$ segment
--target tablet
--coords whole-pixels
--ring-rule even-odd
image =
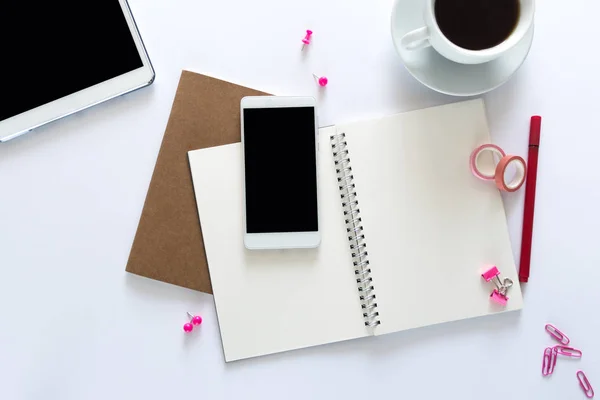
[[[126,0],[90,0],[33,1],[9,0],[0,4],[0,142],[9,140],[40,126],[113,98],[146,86],[153,82],[155,74]]]

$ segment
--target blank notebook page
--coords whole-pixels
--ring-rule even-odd
[[[320,181],[319,209],[322,243],[318,249],[284,250],[245,250],[243,240],[244,223],[242,147],[240,143],[189,152],[189,159],[220,327],[226,361],[230,361],[365,336],[369,334],[364,325],[340,202],[340,197],[328,137],[335,133],[335,128],[320,129],[319,177]],[[273,191],[278,185],[293,184],[293,176],[289,182],[273,182]],[[290,218],[294,218],[294,210],[290,210]]]
[[[504,311],[520,309],[523,303],[509,238],[505,214],[500,194],[493,182],[480,180],[471,175],[469,157],[472,150],[479,145],[490,142],[483,100],[474,100],[395,115],[375,120],[336,126],[338,133],[345,133],[356,187],[381,324],[376,330],[376,335]],[[515,283],[509,291],[509,303],[504,309],[488,300],[494,284],[484,282],[480,275],[485,264],[496,264],[504,277],[510,277]],[[490,168],[493,160],[482,156],[480,160]]]

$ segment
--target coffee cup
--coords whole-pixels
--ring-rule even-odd
[[[444,57],[455,62],[465,64],[479,64],[491,61],[501,56],[518,44],[533,24],[535,7],[534,0],[424,0],[425,4],[424,13],[425,26],[414,30],[404,35],[400,41],[400,46],[406,50],[415,51],[431,46]]]

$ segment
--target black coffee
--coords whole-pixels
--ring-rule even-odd
[[[493,47],[501,43],[510,36],[518,21],[520,12],[520,0],[435,0],[435,16],[438,25],[445,37],[461,48],[472,50],[481,50]]]

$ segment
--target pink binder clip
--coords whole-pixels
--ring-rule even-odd
[[[498,290],[494,289],[491,295],[490,294],[490,299],[496,303],[502,306],[506,306],[508,299],[509,298],[505,295],[500,293]]]
[[[563,333],[557,328],[551,324],[546,324],[545,326],[545,330],[556,340],[563,345],[567,346],[570,342],[570,339]]]
[[[547,376],[552,374],[556,365],[557,359],[558,354],[556,349],[548,347],[544,351],[542,369],[542,375]]]
[[[594,397],[594,391],[587,377],[583,371],[579,370],[580,371],[577,371],[576,375],[579,381],[580,386],[584,392],[586,396],[586,397],[591,398],[590,399]]]
[[[492,266],[489,270],[485,271],[482,275],[483,279],[487,281],[485,282],[488,282],[494,278],[497,278],[500,273],[497,267],[496,266]]]
[[[560,356],[561,355],[574,358],[581,358],[582,356],[582,351],[578,349],[571,347],[561,345],[557,345],[553,347],[557,352]]]
[[[504,280],[500,280],[499,276],[500,272],[496,266],[492,266],[482,274],[482,278],[487,282],[493,281],[496,287],[490,295],[490,299],[500,305],[505,306],[508,300],[507,293],[508,289],[513,285],[513,281],[509,278],[505,278]]]

